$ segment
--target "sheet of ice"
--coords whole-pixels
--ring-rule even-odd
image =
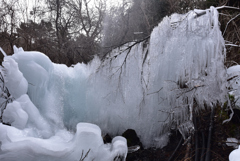
[[[20,88],[13,88],[12,93],[19,93],[20,97],[16,97],[14,101],[7,106],[3,113],[3,120],[13,125],[11,127],[0,123],[0,139],[1,143],[0,160],[13,160],[17,158],[21,160],[62,160],[78,160],[82,153],[86,154],[90,148],[87,161],[94,159],[108,161],[117,156],[125,158],[127,150],[126,141],[123,137],[114,138],[111,144],[103,144],[99,127],[106,133],[114,136],[123,132],[128,129],[135,129],[145,147],[164,147],[168,141],[169,129],[178,127],[185,137],[194,128],[188,111],[193,110],[197,111],[207,106],[212,107],[217,103],[224,102],[226,93],[226,71],[224,67],[225,49],[218,22],[218,12],[212,7],[204,16],[195,18],[195,12],[190,12],[184,15],[175,14],[169,17],[165,17],[161,23],[153,30],[149,42],[145,41],[137,44],[130,43],[112,51],[103,62],[96,58],[88,65],[80,64],[68,68],[64,65],[52,63],[47,56],[38,52],[26,52],[21,49],[14,48],[14,55],[5,57],[4,62],[10,62],[4,67],[9,71],[22,74],[16,74],[17,79],[12,79],[13,83],[6,86],[10,88],[17,81],[26,79],[28,83],[27,92]],[[13,71],[11,63],[16,65]],[[198,107],[194,105],[194,100],[198,103]],[[78,122],[87,122],[96,124],[87,124]]]

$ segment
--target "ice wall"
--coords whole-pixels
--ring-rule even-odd
[[[0,135],[0,139],[4,141],[1,148],[0,158],[9,158],[16,143],[18,148],[26,146],[25,141],[30,142],[29,151],[37,144],[31,142],[32,137],[46,139],[41,152],[48,151],[46,155],[51,157],[50,149],[46,149],[49,142],[55,144],[54,146],[64,147],[67,145],[71,147],[66,153],[62,153],[63,149],[58,149],[58,159],[68,155],[74,149],[80,129],[78,122],[87,122],[96,124],[102,129],[103,133],[108,133],[113,136],[121,133],[128,129],[135,129],[145,147],[162,147],[167,144],[170,128],[178,128],[185,137],[194,128],[191,119],[191,111],[197,111],[203,109],[207,106],[213,108],[216,103],[225,102],[226,86],[226,71],[223,64],[225,57],[224,41],[219,28],[218,13],[214,7],[205,11],[205,15],[198,17],[196,12],[192,11],[184,15],[174,14],[169,17],[165,17],[161,23],[153,30],[150,39],[137,43],[132,42],[114,50],[101,62],[97,57],[88,65],[78,64],[68,68],[64,65],[52,63],[45,55],[37,52],[25,52],[20,49],[15,49],[15,54],[4,58],[14,61],[23,75],[22,82],[28,81],[27,91],[14,88],[18,94],[10,109],[6,108],[5,120],[14,125],[12,128],[1,124],[1,131],[10,131]],[[120,142],[120,147],[114,155],[111,147],[115,147],[113,142],[111,146],[102,145],[99,137],[100,133],[98,128],[90,124],[89,129],[93,128],[93,134],[97,147],[106,147],[98,150],[100,155],[104,150],[110,154],[105,156],[110,158],[120,153],[124,156],[125,152],[124,141]],[[30,108],[26,104],[33,106],[35,115],[31,116]],[[29,118],[18,117],[25,111]],[[65,127],[74,133],[61,132]],[[11,134],[13,130],[20,134],[17,136]],[[34,119],[44,120],[43,125]],[[19,109],[16,115],[12,113],[15,109]],[[93,152],[92,157],[97,156],[98,152]],[[82,148],[78,148],[76,154],[80,153]],[[83,144],[88,142],[93,138],[88,138]],[[6,67],[11,70],[12,66]],[[85,153],[89,147],[84,149]],[[18,120],[14,120],[15,116]]]
[[[95,74],[90,77],[90,82],[87,99],[95,100],[89,103],[87,108],[93,108],[98,103],[100,111],[96,121],[104,131],[120,133],[128,128],[132,128],[136,130],[145,146],[164,146],[168,139],[166,139],[170,128],[177,128],[183,133],[184,137],[194,128],[191,119],[190,111],[198,111],[202,109],[214,107],[215,103],[220,103],[225,101],[226,87],[226,71],[223,64],[225,57],[224,41],[219,29],[218,12],[212,7],[204,16],[197,17],[197,13],[202,11],[192,11],[184,15],[174,14],[169,17],[165,17],[161,23],[153,30],[149,41],[143,41],[134,45],[134,43],[130,43],[116,49],[110,53],[102,63]]]

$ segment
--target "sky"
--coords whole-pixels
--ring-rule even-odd
[[[123,0],[107,0],[107,2],[109,6],[121,4]]]
[[[21,1],[23,5],[25,5],[29,6],[30,9],[35,3],[40,3],[44,1],[38,0],[19,0]],[[123,0],[105,0],[107,1],[107,5],[109,6],[121,4]],[[93,1],[95,0],[91,0]]]
[[[44,8],[44,6],[48,7],[46,5],[46,0],[4,0],[4,2],[5,2],[10,5],[14,5],[14,8],[15,6],[17,10],[16,15],[17,13],[17,18],[15,21],[15,23],[19,25],[22,23],[26,23],[30,21],[31,20],[34,22],[38,23],[39,22],[42,20],[49,21],[47,16],[43,14],[32,14],[32,15],[30,14],[33,9],[34,6],[40,6],[39,12],[37,13],[41,13],[42,9],[40,8]],[[128,1],[132,1],[130,0],[86,0],[89,1],[106,1],[107,3],[107,9],[110,9],[111,6],[117,6],[122,3]],[[6,21],[11,21],[9,17],[5,17],[6,19]],[[2,1],[0,0],[0,6],[3,5],[3,1]],[[79,0],[75,0],[77,1]]]
[[[37,5],[35,4],[39,5],[39,3],[41,4],[42,2],[42,5],[45,5],[44,1],[40,0],[19,0],[20,3],[17,4],[21,7],[19,8],[23,8],[24,11],[21,12],[24,22],[28,22],[26,21],[29,20],[30,16],[29,18],[30,15],[29,14],[33,7]],[[112,6],[116,6],[120,4],[124,1],[128,1],[126,0],[106,0],[107,4],[107,8],[110,8]],[[91,0],[92,2],[95,0]],[[28,14],[25,13],[27,12]]]

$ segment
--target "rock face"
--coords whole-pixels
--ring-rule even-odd
[[[141,142],[135,131],[136,130],[130,129],[127,130],[121,135],[126,138],[128,147],[139,145],[141,148],[142,150],[143,148],[142,144]]]
[[[109,143],[111,143],[112,139],[112,137],[108,134],[106,134],[103,138],[104,144]]]
[[[233,109],[234,113],[234,114],[231,121],[236,124],[240,125],[240,110],[238,109]]]

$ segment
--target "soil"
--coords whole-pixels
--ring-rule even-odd
[[[144,149],[143,148],[133,153],[129,153],[126,160],[129,161],[168,161],[170,158],[170,161],[188,161],[192,160],[197,161],[205,161],[208,137],[209,137],[210,117],[210,111],[201,112],[201,116],[196,116],[195,127],[195,134],[191,138],[188,143],[183,146],[183,140],[181,144],[179,144],[182,137],[180,133],[176,131],[173,131],[168,145],[161,149],[152,148]],[[222,124],[223,120],[227,119],[229,117],[229,113],[218,107],[215,111],[211,138],[210,145],[210,159],[208,160],[215,161],[229,161],[228,157],[231,152],[235,149],[226,145],[227,138],[232,137],[240,139],[240,110],[235,110],[234,116],[230,122]],[[178,145],[180,145],[178,149],[175,150]],[[187,148],[187,144],[189,146],[188,151]],[[173,152],[176,151],[176,153]]]

